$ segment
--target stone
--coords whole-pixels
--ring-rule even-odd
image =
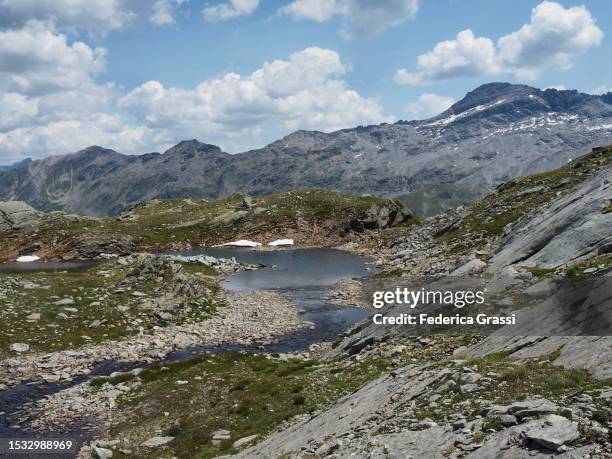
[[[488,266],[485,262],[481,260],[476,258],[471,260],[452,271],[449,275],[456,276],[460,276],[480,273]]]
[[[531,218],[518,222],[507,235],[502,236],[498,249],[492,259],[492,268],[496,270],[515,263],[534,263],[541,268],[554,268],[572,261],[581,256],[603,253],[609,249],[609,228],[612,221],[612,213],[601,213],[602,202],[607,202],[611,193],[600,185],[612,177],[612,169],[605,168],[589,177],[573,190],[557,199]]]
[[[40,320],[41,316],[41,314],[39,313],[33,313],[26,316],[26,320],[31,320],[35,321]]]
[[[0,201],[0,234],[25,229],[35,229],[39,223],[39,213],[33,208],[24,202],[18,201]]]
[[[141,446],[146,447],[153,448],[165,445],[170,442],[174,440],[174,437],[169,437],[158,436],[150,438],[141,444]]]
[[[222,429],[220,430],[214,431],[212,435],[213,439],[229,439],[231,434],[231,431],[230,431]]]
[[[518,422],[516,417],[512,415],[506,414],[495,414],[486,417],[492,421],[494,421],[498,422],[504,426],[507,427],[514,425],[516,425]]]
[[[534,298],[544,298],[548,297],[554,293],[557,288],[555,282],[551,279],[545,279],[538,282],[524,290],[524,293]]]
[[[74,299],[72,298],[65,298],[61,300],[57,300],[59,301],[55,302],[55,305],[59,305],[61,306],[74,304]]]
[[[245,445],[254,441],[258,436],[259,435],[253,435],[245,437],[244,437],[237,440],[232,444],[233,448],[239,448]]]
[[[476,391],[480,388],[479,387],[477,384],[465,384],[460,386],[460,391],[462,394],[469,393]]]
[[[212,438],[212,444],[215,446],[219,446],[223,441],[228,440],[231,438],[231,432],[227,430],[222,429],[214,432],[213,431]]]
[[[560,407],[546,399],[540,398],[531,398],[518,402],[514,402],[507,406],[494,405],[489,408],[486,413],[487,417],[497,414],[511,414],[520,419],[530,416],[540,416],[557,412]]]
[[[427,429],[438,426],[438,424],[434,421],[428,418],[425,419],[417,423],[416,426],[417,429]]]
[[[99,327],[102,323],[100,320],[96,319],[89,324],[88,328],[94,329]]]
[[[475,383],[482,378],[482,375],[481,375],[477,373],[468,373],[467,374],[463,374],[460,378],[461,382],[468,384],[473,384]]]
[[[92,449],[94,457],[98,459],[108,459],[112,457],[113,456],[113,452],[112,450],[100,447],[94,446]]]
[[[244,195],[242,199],[242,202],[240,207],[246,209],[251,209],[253,206],[252,202],[252,198],[248,195]]]
[[[579,433],[577,427],[577,423],[571,421],[559,415],[551,414],[540,420],[531,421],[526,427],[527,428],[526,437],[539,445],[554,451],[569,442],[579,437]]]
[[[9,348],[11,351],[18,352],[18,353],[25,352],[29,350],[29,345],[24,343],[12,343]]]

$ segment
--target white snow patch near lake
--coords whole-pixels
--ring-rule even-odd
[[[243,247],[258,247],[262,245],[263,244],[254,241],[246,240],[238,240],[236,241],[228,242],[220,245],[224,246]]]
[[[271,242],[266,245],[271,246],[283,246],[294,245],[294,240],[292,239],[280,239]]]
[[[40,260],[40,257],[36,256],[21,256],[15,261],[20,262],[34,262]]]

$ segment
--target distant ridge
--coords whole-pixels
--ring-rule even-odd
[[[529,86],[504,83],[490,83],[478,87],[441,114],[426,120],[358,127],[327,133],[315,131],[297,131],[262,148],[235,155],[226,154],[219,147],[194,140],[183,141],[161,154],[153,153],[137,156],[129,156],[96,146],[65,156],[34,161],[13,169],[0,169],[0,198],[22,200],[42,210],[61,210],[90,215],[116,214],[139,202],[156,198],[199,197],[215,198],[239,191],[256,195],[269,194],[299,188],[321,188],[353,194],[367,193],[399,197],[418,213],[427,215],[478,198],[498,184],[512,177],[556,168],[593,147],[612,143],[612,93],[599,96],[580,93],[573,90],[538,89]]]

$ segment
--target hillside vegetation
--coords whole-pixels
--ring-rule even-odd
[[[1,242],[3,260],[13,259],[21,253],[35,253],[44,259],[63,258],[93,258],[104,253],[128,254],[137,250],[156,251],[167,249],[185,249],[220,244],[239,239],[255,240],[264,244],[280,238],[292,238],[299,246],[333,246],[350,240],[356,235],[365,231],[393,226],[411,221],[411,213],[397,201],[369,196],[353,197],[325,190],[305,189],[268,196],[253,198],[240,193],[220,200],[155,200],[138,205],[117,217],[98,218],[74,216],[60,212],[42,214],[33,229],[8,234]]]

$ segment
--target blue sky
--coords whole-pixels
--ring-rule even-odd
[[[128,154],[161,151],[182,139],[195,137],[233,152],[259,147],[296,129],[330,130],[357,125],[433,116],[482,83],[498,80],[600,93],[612,86],[612,47],[608,35],[612,29],[612,3],[608,1],[450,0],[212,0],[205,2],[197,0],[0,0],[0,165],[30,156],[37,158],[74,151],[96,143]]]

